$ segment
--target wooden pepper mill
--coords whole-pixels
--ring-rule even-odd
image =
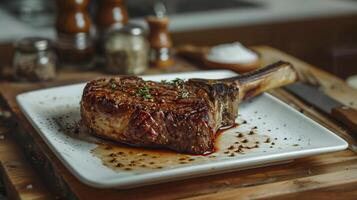
[[[90,0],[57,0],[58,14],[56,23],[57,39],[57,49],[60,63],[67,65],[71,65],[75,67],[84,68],[90,68],[94,65],[94,61],[93,57],[94,53],[93,42],[91,34],[91,22],[89,14],[87,8]]]
[[[171,53],[172,49],[172,42],[168,29],[169,19],[161,13],[160,13],[155,16],[150,16],[146,18],[150,31],[149,35],[150,51],[150,65],[153,66],[162,68],[166,68],[170,66],[172,66],[173,62]]]
[[[96,21],[97,29],[99,32],[103,32],[110,28],[114,26],[119,28],[123,25],[127,24],[128,20],[128,14],[123,0],[101,0],[100,3],[97,16],[96,17]]]

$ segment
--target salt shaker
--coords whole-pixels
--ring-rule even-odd
[[[56,67],[57,57],[54,50],[52,42],[49,39],[36,37],[32,37],[26,38],[20,40],[15,43],[15,54],[13,60],[15,78],[19,80],[38,81],[44,81],[53,79],[56,75]]]
[[[139,74],[143,72],[147,68],[148,64],[148,56],[149,46],[145,36],[144,30],[141,26],[133,24],[128,24],[119,29],[115,29],[107,35],[105,42],[105,47],[106,71],[110,73],[121,74]]]

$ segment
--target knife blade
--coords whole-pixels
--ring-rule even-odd
[[[297,96],[311,105],[328,114],[337,120],[344,124],[355,133],[357,133],[357,110],[347,106],[345,106],[341,103],[328,96],[322,91],[315,87],[302,83],[295,83],[284,87],[287,90]]]

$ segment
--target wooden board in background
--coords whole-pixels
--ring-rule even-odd
[[[44,83],[36,84],[5,83],[0,85],[0,91],[24,129],[22,131],[14,132],[18,142],[26,149],[26,156],[35,158],[36,162],[32,162],[42,173],[54,193],[60,197],[68,199],[170,199],[184,198],[213,199],[219,198],[234,199],[239,196],[243,197],[260,198],[282,197],[287,196],[302,197],[307,191],[311,196],[324,194],[328,196],[341,196],[346,191],[346,198],[354,197],[357,183],[357,156],[355,152],[348,150],[300,159],[292,163],[228,173],[223,174],[191,179],[127,190],[103,189],[98,189],[87,186],[78,181],[63,165],[55,156],[22,114],[15,102],[15,95],[31,89],[50,86],[54,84],[77,82],[79,76],[84,79],[90,79],[99,74],[93,73],[64,73],[59,76],[59,82],[48,84]],[[277,50],[267,47],[258,47],[257,50],[261,52],[265,63],[270,63],[281,59],[289,61],[302,70],[307,70],[316,75],[328,94],[340,101],[348,104],[352,102],[357,106],[357,95],[353,89],[349,88],[339,79],[306,64]],[[303,110],[303,112],[345,138],[350,144],[354,144],[354,139],[350,137],[348,132],[326,116],[307,106],[285,91],[278,89],[272,93],[283,100]],[[188,67],[182,70],[191,70],[195,68]],[[335,87],[328,87],[333,83]],[[335,91],[336,87],[340,89]]]
[[[187,44],[209,46],[225,43],[229,43],[237,41],[249,46],[261,44],[271,45],[305,61],[312,63],[320,68],[334,73],[339,76],[344,77],[357,73],[357,68],[354,66],[357,59],[357,14],[349,14],[341,16],[327,16],[308,19],[308,18],[293,21],[289,20],[277,22],[252,24],[214,28],[201,29],[188,31],[173,32],[172,36],[175,45],[180,45]]]

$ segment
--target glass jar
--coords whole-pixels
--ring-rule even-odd
[[[48,39],[44,38],[33,37],[29,38],[25,38],[20,40],[15,43],[15,54],[13,60],[14,73],[17,80],[40,81],[44,81],[53,79],[56,75],[56,64],[57,58],[53,48],[52,42]]]
[[[142,73],[147,69],[148,65],[148,58],[149,46],[143,29],[140,25],[128,24],[119,29],[110,31],[106,37],[105,44],[105,53],[106,65],[105,70],[110,73],[121,74],[129,74],[133,75]]]

